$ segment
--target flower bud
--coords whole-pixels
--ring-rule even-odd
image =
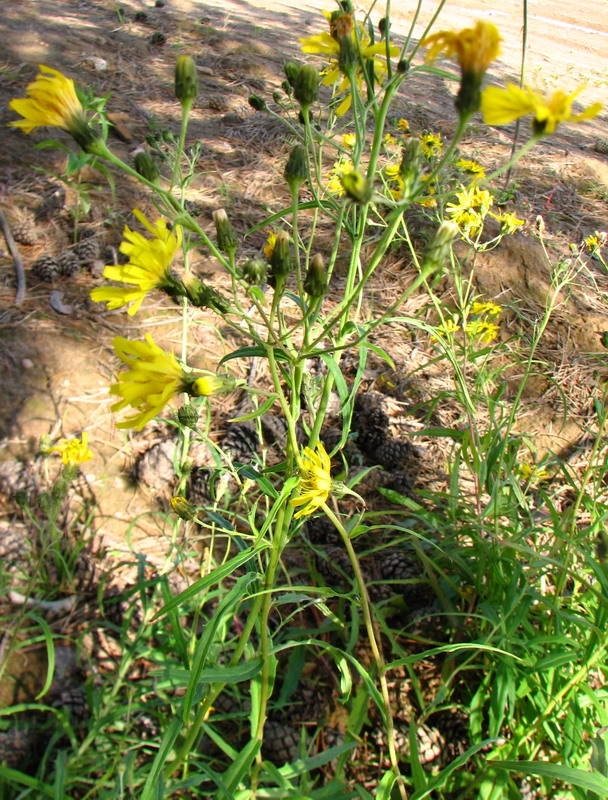
[[[179,408],[177,416],[180,423],[187,428],[196,429],[199,417],[199,413],[193,405],[188,404]]]
[[[230,310],[230,305],[226,299],[214,289],[204,284],[196,277],[189,273],[184,279],[183,283],[185,295],[194,306],[200,308],[210,308],[221,313],[228,313]]]
[[[454,238],[459,232],[459,228],[455,223],[448,221],[443,221],[439,227],[434,238],[428,245],[422,257],[422,273],[430,274],[439,270],[443,269],[450,256],[452,242]]]
[[[355,69],[358,61],[356,47],[351,35],[339,37],[340,50],[339,53],[338,63],[340,71],[347,75]]]
[[[291,257],[289,235],[284,231],[280,231],[277,235],[270,262],[272,274],[277,279],[286,277],[291,270]]]
[[[286,80],[282,82],[281,86],[286,95],[290,97],[293,92],[293,89],[291,83],[290,85],[289,81]]]
[[[306,149],[301,145],[295,145],[291,152],[284,171],[284,176],[292,192],[296,192],[308,177],[308,155]]]
[[[242,268],[243,277],[250,285],[261,285],[266,283],[268,268],[268,263],[259,257],[255,257],[246,261]]]
[[[300,64],[292,60],[289,61],[284,64],[284,72],[286,76],[288,82],[291,87],[294,87],[300,70]]]
[[[399,172],[404,184],[403,194],[403,198],[406,199],[414,194],[418,187],[420,181],[421,169],[420,165],[422,160],[422,146],[420,140],[416,137],[411,137],[404,145],[402,151],[402,159],[400,163]]]
[[[193,59],[189,56],[179,56],[176,63],[174,77],[175,81],[174,85],[176,97],[184,108],[190,108],[196,98],[198,91],[198,79],[196,65]]]
[[[219,249],[223,252],[233,256],[238,246],[238,241],[233,227],[228,218],[225,209],[218,209],[212,213],[216,229],[217,240]]]
[[[307,65],[303,65],[299,71],[294,86],[294,95],[301,107],[303,112],[306,114],[313,102],[318,98],[319,76],[317,71],[313,66]]]
[[[134,159],[134,168],[143,178],[152,183],[157,183],[159,176],[159,171],[155,161],[149,151],[145,150],[138,153],[137,154]]]
[[[274,90],[272,94],[273,101],[278,105],[279,105],[283,102],[283,98],[281,94],[278,90]]]
[[[258,95],[253,94],[249,96],[248,101],[249,105],[256,111],[268,111],[267,105],[264,99]]]
[[[308,295],[313,299],[317,299],[324,296],[327,290],[328,282],[322,255],[318,253],[313,256],[308,269],[304,283],[304,288]]]
[[[410,64],[408,60],[403,59],[398,61],[397,66],[397,72],[400,74],[405,74],[409,69]]]
[[[387,25],[387,19],[386,17],[382,17],[378,22],[378,26],[381,38],[385,36]]]
[[[175,496],[171,498],[170,503],[174,513],[184,521],[191,521],[197,516],[197,510],[195,506],[185,498],[181,496]]]
[[[341,183],[345,191],[349,198],[358,203],[364,203],[369,201],[371,197],[371,190],[364,176],[359,171],[351,171],[344,174],[341,178]]]

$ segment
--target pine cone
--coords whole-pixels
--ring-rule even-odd
[[[341,541],[341,537],[335,526],[327,516],[323,515],[318,517],[308,518],[304,527],[305,533],[311,543],[315,545],[325,546],[326,545],[339,545]]]
[[[89,718],[89,706],[85,691],[82,687],[72,687],[62,691],[59,696],[52,704],[54,708],[62,709],[66,712],[73,727],[79,727]]]
[[[446,742],[444,737],[441,732],[436,728],[424,724],[416,728],[416,738],[420,762],[423,767],[431,767],[437,762],[441,763],[442,757],[446,747]],[[409,750],[409,739],[408,741],[408,752]]]
[[[48,255],[42,255],[36,260],[32,266],[32,271],[40,280],[50,282],[55,278],[59,270],[59,265],[57,260],[54,256]]]
[[[59,274],[66,277],[71,277],[79,271],[80,267],[80,263],[76,254],[71,249],[62,251],[57,260]]]
[[[267,720],[264,727],[264,739],[262,745],[262,752],[266,758],[278,765],[282,765],[286,763],[290,763],[300,758],[301,753],[300,736],[299,732],[295,727],[287,725],[271,720]]]
[[[413,485],[409,475],[407,472],[400,470],[394,470],[389,473],[385,473],[386,478],[382,485],[386,488],[392,490],[406,497],[415,498],[415,494]]]
[[[317,569],[327,585],[334,588],[347,591],[352,588],[354,577],[353,571],[347,553],[340,547],[329,546],[324,551],[327,559],[317,556],[316,563]]]
[[[10,768],[19,767],[21,768],[31,760],[33,752],[37,742],[38,736],[32,728],[9,728],[8,730],[0,732],[0,762]]]
[[[174,459],[177,442],[176,438],[172,437],[154,445],[137,460],[134,470],[136,479],[155,492],[170,492],[172,486],[175,482],[176,476],[174,464]]]
[[[285,446],[287,439],[287,425],[286,420],[282,417],[268,414],[264,414],[260,420],[262,428],[262,432],[265,443],[270,446],[275,445],[281,448]]]
[[[364,458],[357,442],[348,437],[342,448],[334,457],[336,463],[342,465],[342,460],[340,456],[343,456],[349,466],[359,466],[363,464]],[[325,430],[321,434],[321,439],[327,452],[332,451],[340,442],[342,435],[342,431],[335,428],[330,428]]]
[[[388,470],[403,470],[418,464],[419,456],[415,447],[408,442],[398,439],[390,438],[380,445],[373,456],[376,462]]]
[[[467,716],[456,710],[445,710],[429,716],[429,722],[434,728],[440,732],[446,742],[446,746],[442,758],[442,764],[448,764],[467,750],[469,745],[469,728]]]
[[[231,425],[221,442],[221,448],[230,458],[234,462],[248,463],[253,460],[259,445],[259,438],[257,432],[253,426],[245,423],[240,423]]]
[[[22,245],[29,246],[35,245],[37,241],[37,237],[33,219],[28,220],[24,219],[15,223],[11,227],[11,232],[15,241]]]
[[[85,236],[79,240],[74,249],[75,254],[81,267],[86,268],[90,267],[92,263],[96,261],[100,255],[100,250],[99,241],[95,236],[94,232],[91,232],[92,235]]]
[[[352,422],[352,428],[357,434],[357,444],[363,451],[373,456],[374,452],[386,439],[389,426],[389,419],[383,408],[383,398],[381,394],[376,392],[371,392],[358,395],[355,400]]]

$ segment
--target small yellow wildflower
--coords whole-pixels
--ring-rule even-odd
[[[405,134],[409,133],[410,131],[410,126],[408,121],[404,118],[399,118],[397,124],[398,129],[404,133]]]
[[[397,141],[394,136],[391,135],[393,134],[387,133],[384,138],[384,144],[388,146],[391,145],[396,145]]]
[[[140,210],[136,209],[132,213],[148,231],[155,237],[151,240],[125,226],[123,234],[124,239],[119,250],[130,258],[126,265],[109,265],[104,268],[103,276],[108,279],[123,283],[124,287],[99,287],[91,290],[91,299],[95,302],[107,302],[107,308],[111,310],[129,305],[127,314],[134,315],[140,307],[144,297],[148,292],[156,288],[170,290],[179,283],[171,274],[171,264],[182,242],[182,231],[178,224],[171,231],[164,220],[159,219],[152,225]]]
[[[486,320],[476,320],[467,324],[465,331],[469,337],[477,339],[482,343],[486,344],[491,342],[497,338],[499,330],[497,325]]]
[[[461,159],[456,162],[457,168],[473,176],[475,180],[483,180],[486,176],[485,168],[476,162],[477,161],[466,159]]]
[[[481,106],[484,122],[490,125],[503,125],[530,114],[534,114],[533,129],[537,135],[552,134],[561,121],[581,122],[597,116],[603,108],[599,102],[592,105],[579,114],[572,114],[572,102],[585,87],[581,86],[576,91],[569,95],[557,90],[550,98],[545,99],[537,92],[527,87],[522,88],[514,84],[508,84],[505,89],[491,86],[483,90]]]
[[[111,411],[118,411],[129,405],[138,412],[134,415],[116,426],[123,429],[134,428],[141,430],[151,419],[159,414],[167,403],[175,396],[188,388],[189,383],[184,374],[182,367],[174,355],[163,350],[155,343],[150,335],[146,333],[144,341],[130,341],[121,337],[114,337],[113,344],[116,355],[129,368],[118,375],[118,383],[111,385],[109,392],[122,398],[111,407]]]
[[[432,341],[437,341],[439,337],[438,335],[445,336],[449,337],[456,333],[460,330],[460,325],[453,319],[448,319],[440,325],[435,327],[434,329],[437,335],[432,335],[431,338]]]
[[[471,314],[475,316],[486,314],[490,316],[498,316],[502,311],[502,307],[499,305],[489,301],[487,302],[474,302],[471,308]]]
[[[316,452],[309,447],[304,448],[300,461],[300,472],[298,486],[298,495],[288,502],[293,507],[304,506],[294,516],[295,520],[311,514],[320,508],[327,500],[332,487],[332,482],[330,473],[331,465],[329,457],[322,443],[318,442],[316,446]]]
[[[191,521],[196,517],[197,511],[196,507],[184,497],[179,495],[171,498],[170,502],[172,509],[176,515],[185,521]]]
[[[93,455],[92,451],[88,448],[88,434],[83,432],[81,440],[77,438],[69,439],[61,439],[57,446],[50,448],[49,452],[56,452],[60,454],[64,465],[74,467],[92,459]]]
[[[356,143],[356,135],[352,133],[343,134],[342,139],[343,146],[348,149],[352,149]]]
[[[268,235],[266,243],[263,249],[264,254],[270,263],[274,249],[276,242],[277,234],[272,232]]]
[[[427,158],[431,158],[433,156],[438,156],[441,154],[443,147],[443,141],[439,132],[435,133],[431,133],[425,134],[420,134],[419,138],[422,144],[422,149],[424,154]]]
[[[328,180],[326,187],[327,191],[340,197],[344,196],[345,192],[342,182],[342,178],[347,174],[354,172],[354,165],[350,158],[345,157],[341,157],[338,161],[334,163],[331,173],[326,176]]]
[[[526,462],[522,462],[517,467],[517,471],[519,475],[523,480],[532,484],[547,480],[550,477],[548,471],[544,469],[539,469],[536,465]]]
[[[483,21],[478,21],[474,28],[466,28],[457,33],[448,31],[442,31],[431,35],[422,40],[420,44],[424,47],[429,47],[425,61],[433,63],[443,51],[448,58],[455,55],[463,73],[473,72],[477,75],[483,75],[492,61],[496,59],[500,52],[500,44],[501,38],[497,29],[493,24]]]
[[[504,235],[510,235],[515,233],[517,229],[525,224],[525,220],[521,220],[516,217],[515,214],[505,212],[501,212],[498,214],[493,214],[491,215],[501,223],[500,233]]]
[[[481,190],[474,185],[467,189],[461,185],[461,191],[456,193],[457,202],[451,202],[446,205],[446,210],[453,222],[457,224],[465,236],[476,236],[481,230],[484,218],[487,214],[493,202],[493,196],[486,190]]]

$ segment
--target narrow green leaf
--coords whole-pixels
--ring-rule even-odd
[[[236,530],[232,524],[227,520],[223,516],[216,512],[211,510],[205,510],[205,515],[211,519],[217,525],[224,530],[235,532]]]
[[[267,353],[266,349],[260,346],[254,346],[246,346],[238,349],[224,356],[219,363],[220,366],[228,361],[238,358],[266,357]],[[274,356],[276,360],[289,361],[287,355],[281,350],[275,347],[274,352]]]
[[[376,792],[376,800],[390,800],[392,789],[396,781],[396,775],[391,771],[386,771],[378,785]]]
[[[364,346],[368,349],[373,351],[377,355],[391,367],[391,369],[395,369],[395,364],[393,360],[387,352],[382,348],[378,346],[366,341]]]
[[[597,772],[590,772],[562,765],[543,762],[525,761],[520,762],[514,761],[489,761],[488,763],[495,767],[519,773],[536,775],[566,782],[588,791],[596,792],[602,797],[608,797],[608,778]]]
[[[253,411],[247,414],[228,420],[232,423],[236,423],[251,420],[261,416],[269,410],[274,404],[277,397],[277,394],[272,394],[263,404]]]
[[[256,757],[261,745],[261,741],[251,740],[240,752],[237,758],[223,775],[224,782],[228,791],[233,792],[245,775],[249,774],[251,765]]]
[[[154,800],[157,793],[157,786],[159,783],[163,784],[162,770],[169,755],[170,754],[182,728],[182,715],[177,713],[169,725],[161,742],[157,753],[152,764],[141,794],[140,800]]]
[[[32,776],[28,775],[16,770],[0,765],[0,776],[8,781],[29,787],[36,790],[36,791],[56,800],[53,788]],[[64,796],[60,800],[70,800]]]
[[[47,672],[44,684],[38,695],[33,699],[39,700],[46,695],[52,683],[55,670],[55,650],[51,631],[46,620],[30,612],[29,615],[39,625],[42,630],[47,650]]]
[[[276,500],[279,496],[278,493],[270,481],[250,464],[238,465],[237,471],[239,475],[248,478],[256,483],[264,494]]]

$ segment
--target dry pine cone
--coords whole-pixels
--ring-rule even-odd
[[[42,255],[36,260],[32,266],[32,271],[41,281],[51,281],[55,278],[59,271],[59,265],[57,260],[54,256],[48,255]]]

